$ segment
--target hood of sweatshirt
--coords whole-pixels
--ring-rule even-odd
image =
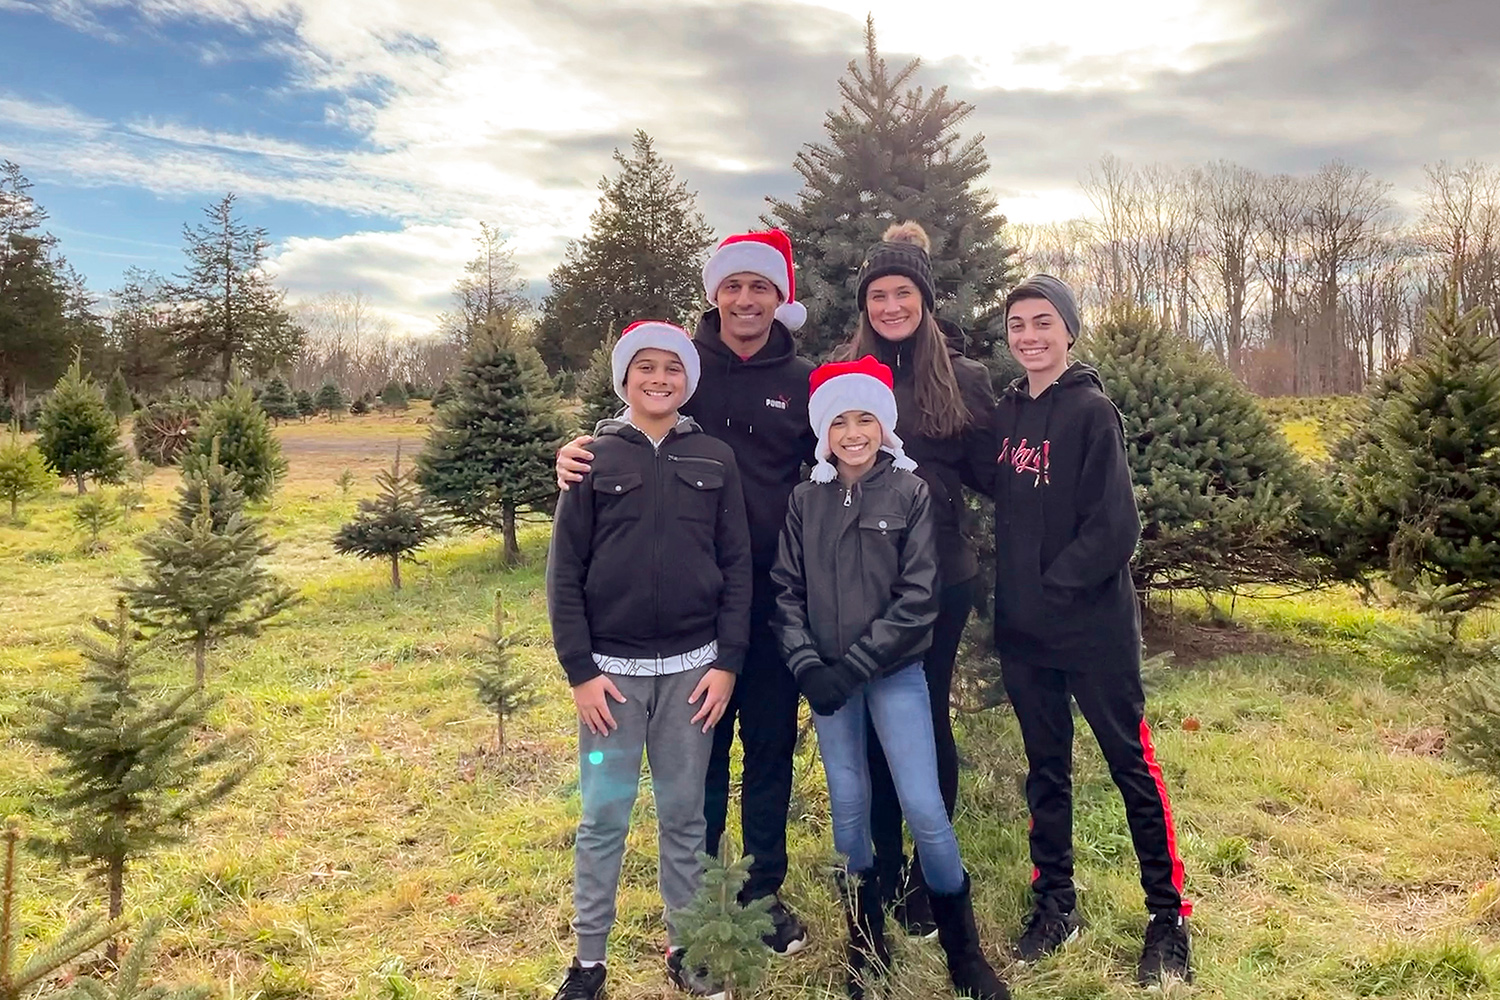
[[[768,342],[751,357],[742,359],[723,343],[721,335],[721,315],[716,307],[705,312],[700,319],[693,336],[703,351],[722,358],[726,363],[733,361],[746,366],[768,368],[784,364],[796,354],[796,344],[790,331],[778,320],[773,320]]]

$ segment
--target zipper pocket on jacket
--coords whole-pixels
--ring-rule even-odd
[[[666,457],[669,462],[687,463],[698,462],[709,464],[721,469],[725,469],[725,463],[719,460],[706,457],[694,456],[684,457],[669,453]]]

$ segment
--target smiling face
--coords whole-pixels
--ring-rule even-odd
[[[923,315],[923,299],[917,286],[910,278],[900,275],[888,275],[872,281],[867,288],[864,306],[872,329],[883,339],[892,342],[905,341],[917,330]]]
[[[878,419],[867,411],[849,410],[835,417],[829,427],[828,442],[832,454],[839,464],[841,473],[856,478],[864,473],[874,462],[882,441],[883,432]]]
[[[626,370],[625,385],[625,398],[633,413],[646,418],[661,418],[674,413],[687,398],[687,377],[685,368],[677,354],[656,348],[645,348],[635,353]]]
[[[1066,325],[1051,302],[1045,298],[1024,298],[1013,303],[1007,313],[1006,324],[1008,344],[1013,355],[1027,373],[1032,387],[1044,387],[1063,373],[1068,364],[1069,334]]]
[[[720,312],[721,338],[725,345],[740,353],[754,353],[740,350],[745,347],[758,349],[769,333],[781,296],[775,284],[763,276],[750,272],[740,272],[729,276],[720,283],[715,295],[715,304]]]

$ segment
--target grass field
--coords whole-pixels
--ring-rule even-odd
[[[384,566],[333,555],[328,540],[396,446],[425,434],[420,407],[409,415],[283,426],[290,476],[263,513],[280,546],[273,563],[308,599],[259,640],[232,640],[210,652],[209,687],[224,694],[215,725],[250,735],[259,767],[181,846],[144,861],[128,875],[128,905],[169,918],[160,974],[166,981],[212,983],[219,998],[548,998],[569,955],[570,843],[577,810],[571,703],[549,645],[541,586],[544,526],[522,533],[528,567],[500,572],[496,540],[464,536],[435,547],[393,595]],[[1182,614],[1162,633],[1181,655],[1151,675],[1151,718],[1173,800],[1193,900],[1198,985],[1169,993],[1218,998],[1435,998],[1500,995],[1500,788],[1442,757],[1443,719],[1436,681],[1380,653],[1371,637],[1385,615],[1340,592],[1285,600],[1240,601],[1237,631],[1211,629]],[[21,814],[32,831],[47,829],[47,762],[20,739],[35,693],[68,691],[79,671],[70,633],[112,602],[114,583],[136,565],[131,538],[161,516],[177,479],[164,470],[152,477],[146,509],[105,535],[113,551],[87,558],[67,525],[71,499],[64,491],[25,507],[26,524],[0,526],[0,812]],[[1074,946],[1036,968],[1005,970],[1019,998],[1127,997],[1144,917],[1121,803],[1085,730],[1077,757],[1076,833],[1085,934]],[[960,718],[963,786],[958,824],[990,953],[997,956],[1027,909],[1023,763],[1014,719],[1003,709]],[[798,753],[789,899],[811,922],[816,947],[776,967],[761,997],[840,997],[840,923],[826,869],[834,861],[814,747]],[[612,997],[666,997],[649,796],[643,795],[626,865],[611,965]],[[465,681],[498,588],[524,634],[524,663],[546,694],[541,706],[515,723],[505,758],[493,752],[493,729]],[[99,890],[83,874],[28,856],[20,883],[24,950],[98,902]],[[950,996],[937,945],[902,941],[882,997]],[[156,659],[163,686],[191,681],[190,652],[170,649]],[[347,467],[359,478],[347,500],[332,481]]]

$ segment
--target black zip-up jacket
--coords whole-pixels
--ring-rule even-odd
[[[999,449],[995,492],[996,542],[995,642],[1002,659],[1013,658],[1032,665],[1066,670],[1121,669],[1140,664],[1139,613],[1129,567],[1141,530],[1124,440],[1122,420],[1093,368],[1076,362],[1035,400],[1029,396],[1025,376],[1014,381],[1000,397],[995,417]]]
[[[891,456],[881,453],[872,472],[848,488],[836,480],[829,483],[803,482],[793,491],[771,576],[778,593],[772,624],[789,669],[798,675],[810,666],[845,659],[869,680],[892,673],[917,659],[931,645],[931,628],[937,613],[937,576],[931,507],[927,484],[913,473],[893,468]]]
[[[711,309],[702,316],[694,336],[701,363],[700,381],[693,396],[682,406],[682,413],[692,417],[707,434],[728,444],[733,450],[740,471],[749,526],[754,582],[753,604],[758,620],[769,614],[774,598],[768,578],[792,489],[802,478],[802,465],[815,462],[816,437],[810,428],[808,415],[809,385],[812,363],[798,356],[792,335],[780,321],[774,321],[767,344],[750,359],[742,359],[721,342],[719,310]]]
[[[592,653],[634,658],[676,655],[718,640],[718,668],[738,674],[748,645],[751,578],[749,540],[739,474],[733,451],[723,442],[702,433],[691,419],[682,419],[657,448],[639,429],[623,420],[603,420],[595,430],[594,460],[584,480],[559,496],[548,559],[546,584],[555,650],[572,686],[599,675]]]
[[[969,581],[978,573],[979,566],[974,547],[965,532],[967,517],[962,487],[966,485],[980,494],[990,495],[994,485],[996,445],[994,430],[995,399],[986,367],[966,357],[955,343],[962,344],[962,332],[950,322],[939,320],[962,398],[970,414],[971,421],[961,434],[945,438],[930,437],[918,430],[919,412],[915,397],[915,375],[912,338],[894,344],[876,336],[876,358],[892,369],[898,412],[896,432],[902,439],[905,453],[917,463],[916,474],[927,482],[931,498],[941,588]]]

